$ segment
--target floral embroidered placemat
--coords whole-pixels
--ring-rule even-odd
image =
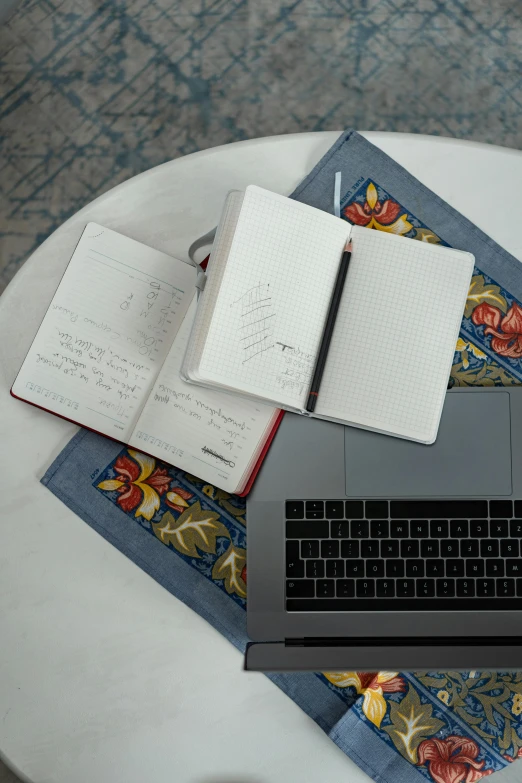
[[[211,623],[238,648],[244,651],[247,642],[246,629],[247,539],[244,501],[161,462],[89,432],[80,431],[54,462],[41,481],[64,503],[151,576]],[[343,672],[268,676],[326,731],[334,742],[375,780],[385,783],[432,781],[439,783],[473,783],[522,756],[522,673],[458,672],[408,674],[396,672]],[[475,253],[476,263],[450,379],[452,385],[505,385],[522,383],[522,271],[520,263],[359,135],[349,130],[339,140],[297,190],[294,197],[331,212],[334,172],[341,170],[344,184],[341,215],[349,222],[426,241],[459,247]]]

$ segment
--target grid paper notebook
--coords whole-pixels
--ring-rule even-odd
[[[200,301],[195,325],[182,366],[182,375],[189,381],[250,396],[302,414],[304,410],[342,252],[348,239],[353,241],[352,256],[324,372],[314,416],[427,443],[435,441],[459,328],[474,264],[472,254],[358,227],[314,208],[252,185],[243,193],[230,193],[209,265],[208,282]]]

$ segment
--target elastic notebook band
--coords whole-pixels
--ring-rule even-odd
[[[341,187],[341,171],[335,172],[334,193],[334,213],[336,217],[340,217],[340,209]]]

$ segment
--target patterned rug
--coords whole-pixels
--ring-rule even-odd
[[[101,193],[137,173],[175,157],[226,142],[286,132],[339,129],[348,125],[368,130],[404,131],[460,137],[520,148],[522,141],[522,92],[520,41],[522,30],[522,4],[516,0],[421,0],[126,0],[20,0],[14,14],[0,26],[0,292],[26,258],[63,221]]]

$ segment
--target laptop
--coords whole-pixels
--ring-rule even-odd
[[[250,640],[245,659],[246,669],[268,671],[521,669],[522,665],[522,388],[461,388],[448,390],[437,441],[429,446],[342,425],[286,414],[247,502],[248,536],[247,622]]]

